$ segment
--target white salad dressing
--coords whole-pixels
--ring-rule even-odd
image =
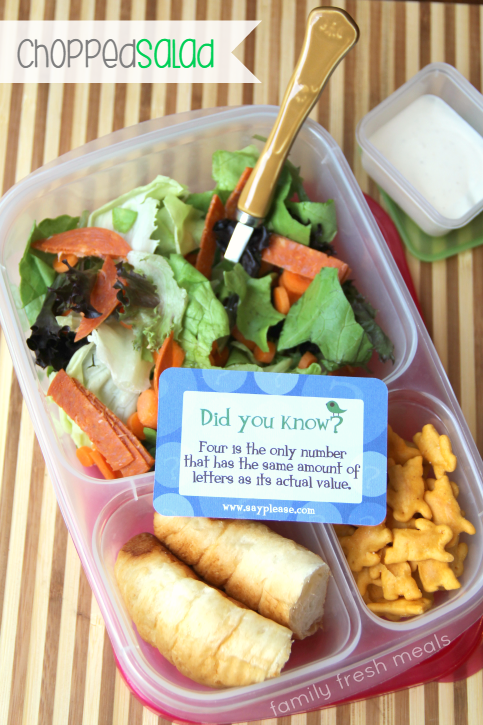
[[[369,140],[375,146],[439,213],[448,218],[455,219],[462,217],[476,204],[483,199],[483,137],[438,96],[424,94],[408,106],[372,135]]]

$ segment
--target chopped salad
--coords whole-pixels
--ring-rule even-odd
[[[130,191],[98,209],[75,217],[64,215],[34,224],[20,265],[20,300],[32,330],[27,344],[49,377],[49,397],[59,408],[58,431],[72,436],[82,465],[96,465],[107,479],[147,472],[154,466],[159,375],[168,367],[188,367],[320,375],[345,374],[367,367],[374,353],[383,362],[394,361],[393,344],[376,322],[376,311],[355,286],[348,264],[338,257],[335,239],[337,228],[334,201],[316,202],[309,200],[298,169],[287,160],[280,177],[270,211],[263,225],[254,231],[238,265],[223,258],[235,225],[238,200],[260,153],[254,145],[238,151],[216,150],[211,163],[215,189],[195,194],[174,179],[159,175],[149,184]]]

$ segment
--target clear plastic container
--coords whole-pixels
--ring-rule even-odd
[[[380,186],[409,216],[427,234],[434,237],[443,236],[452,230],[462,228],[483,211],[483,199],[472,207],[467,213],[456,219],[447,218],[436,210],[425,198],[385,157],[370,141],[371,136],[380,128],[422,95],[431,94],[439,97],[444,101],[483,137],[483,97],[453,66],[443,63],[434,63],[428,65],[371,111],[359,123],[356,130],[356,136],[362,151],[362,165],[367,172]]]
[[[14,289],[18,282],[18,264],[33,220],[95,208],[120,193],[147,182],[159,172],[173,177],[197,192],[211,187],[211,154],[217,148],[238,149],[252,142],[254,133],[267,136],[278,112],[276,107],[258,106],[193,113],[124,130],[64,157],[21,181],[0,202],[0,306],[2,323],[20,383],[53,482],[60,507],[101,610],[119,666],[127,682],[145,704],[170,718],[199,722],[228,723],[274,717],[320,708],[376,688],[435,653],[427,643],[443,636],[452,641],[481,616],[483,572],[483,516],[482,463],[444,371],[413,302],[342,153],[327,132],[312,121],[305,122],[290,156],[301,169],[312,199],[335,199],[339,229],[337,243],[340,256],[350,264],[359,288],[379,311],[379,319],[395,343],[396,364],[373,365],[374,373],[388,384],[390,419],[396,430],[408,437],[429,421],[451,437],[459,463],[454,479],[460,484],[462,504],[475,526],[460,590],[439,594],[436,607],[423,616],[397,624],[374,617],[363,603],[332,527],[292,522],[276,524],[277,529],[322,555],[332,569],[323,632],[294,645],[290,659],[280,677],[254,686],[217,691],[195,684],[183,676],[154,649],[140,639],[124,605],[113,576],[114,561],[121,546],[134,534],[153,530],[152,504],[153,474],[112,481],[97,479],[79,465],[71,439],[57,437],[45,395],[46,381],[39,375],[25,341],[28,329],[23,311],[16,310]],[[409,654],[419,645],[422,655]]]

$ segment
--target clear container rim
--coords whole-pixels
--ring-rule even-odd
[[[441,62],[435,62],[427,65],[399,88],[370,111],[358,122],[356,129],[356,139],[361,149],[378,165],[380,169],[391,177],[407,195],[409,201],[428,217],[429,221],[449,231],[461,228],[465,226],[483,211],[483,199],[472,207],[466,214],[456,219],[446,217],[436,210],[427,200],[406,178],[377,148],[370,140],[366,133],[367,124],[411,89],[420,80],[433,73],[440,73],[447,76],[467,97],[470,101],[479,106],[483,117],[483,97],[456,68],[447,63]]]

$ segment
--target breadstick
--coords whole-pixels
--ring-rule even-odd
[[[193,571],[169,552],[152,534],[144,533],[134,537],[124,545],[119,553],[115,566],[116,579],[125,603],[141,637],[160,651],[183,674],[199,683],[213,687],[242,686],[260,682],[279,675],[290,654],[292,633],[288,629],[262,617],[232,600],[223,593],[200,581]]]
[[[224,590],[232,597],[263,615],[291,629],[299,640],[314,633],[321,624],[329,574],[329,568],[320,557],[292,541],[277,534],[261,523],[242,520],[227,520],[203,518],[166,517],[155,512],[154,525],[155,534],[169,550],[194,569],[207,582]]]

